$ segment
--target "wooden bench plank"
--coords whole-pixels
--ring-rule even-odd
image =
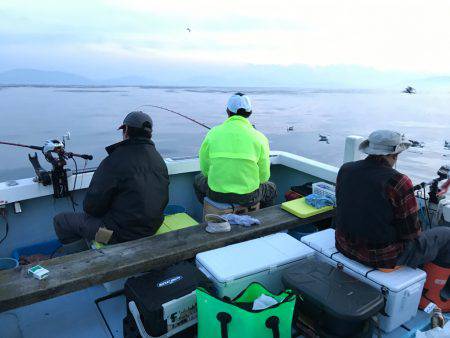
[[[211,234],[204,231],[204,224],[143,239],[109,246],[99,250],[91,250],[44,261],[40,264],[50,271],[48,278],[40,281],[26,275],[27,267],[23,267],[19,270],[0,272],[0,312],[45,300],[102,283],[133,275],[195,257],[197,253],[270,234],[327,218],[333,215],[333,211],[317,215],[307,219],[300,219],[284,211],[279,205],[253,212],[252,215],[261,221],[261,225],[252,227],[232,226],[232,231],[227,233]]]

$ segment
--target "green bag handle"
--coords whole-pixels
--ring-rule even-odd
[[[278,317],[276,316],[271,316],[266,320],[265,324],[267,328],[271,329],[273,334],[273,338],[280,338],[279,325],[280,321]]]
[[[221,338],[228,338],[228,325],[231,321],[233,317],[229,314],[225,312],[219,312],[216,317],[219,322],[220,322],[221,326]],[[271,316],[266,320],[265,324],[267,328],[271,329],[273,334],[273,338],[280,338],[279,325],[280,319],[276,316]]]
[[[232,320],[232,316],[229,314],[225,312],[219,312],[216,317],[219,322],[220,322],[221,326],[221,337],[224,338],[228,338],[228,325],[231,321]]]
[[[198,291],[220,302],[227,304],[232,307],[248,313],[258,313],[279,307],[283,304],[290,302],[295,302],[297,297],[290,289],[283,292],[283,298],[280,297],[282,293],[272,296],[277,298],[281,301],[266,309],[254,310],[245,309],[239,306],[239,301],[244,303],[249,301],[258,290],[257,288],[252,290],[248,296],[242,297],[253,284],[259,284],[260,287],[266,291],[268,295],[273,295],[265,289],[264,286],[258,283],[252,283],[236,297],[231,300],[228,296],[222,299],[215,295],[210,293],[205,289],[201,287],[196,288]],[[220,311],[220,307],[212,313],[210,312],[209,316],[210,320],[217,320],[216,325],[219,324],[214,331],[215,331],[214,335],[223,338],[229,338],[229,334],[233,334],[233,325],[230,326],[230,323],[234,322],[232,315],[234,309],[230,309],[227,311]],[[273,315],[269,317],[265,317],[265,321],[264,321],[258,325],[265,325],[259,328],[260,332],[263,332],[268,329],[267,333],[274,338],[280,338],[283,330],[285,329],[282,324],[280,314],[277,316]],[[204,334],[203,337],[207,337]]]

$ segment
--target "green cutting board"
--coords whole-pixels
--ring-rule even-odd
[[[158,235],[176,230],[179,230],[188,227],[196,225],[198,225],[198,222],[196,221],[186,213],[179,213],[171,215],[165,216],[164,222],[156,233],[156,235]]]
[[[305,197],[301,198],[282,203],[281,208],[286,211],[300,218],[307,218],[315,215],[321,213],[332,210],[334,206],[328,206],[318,209],[311,206],[306,203]]]

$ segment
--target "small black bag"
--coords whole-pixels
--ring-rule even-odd
[[[129,278],[125,284],[125,292],[127,308],[127,316],[124,320],[124,337],[139,337],[138,331],[145,330],[151,337],[158,337],[167,333],[174,337],[192,337],[197,321],[197,314],[195,290],[199,286],[210,288],[210,282],[194,265],[187,262],[183,262],[165,269],[152,271],[142,276]]]

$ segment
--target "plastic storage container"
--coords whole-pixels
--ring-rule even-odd
[[[55,239],[50,241],[38,243],[28,246],[18,248],[12,251],[11,257],[19,261],[19,257],[23,255],[27,256],[36,254],[51,255],[55,253],[62,245],[59,241]]]
[[[197,323],[197,314],[195,290],[198,286],[209,286],[211,282],[192,264],[184,262],[165,269],[152,271],[144,275],[130,278],[125,283],[125,292],[127,307],[127,316],[124,320],[124,337],[136,337],[138,331],[155,337],[163,335],[178,337],[192,337],[194,333],[192,327]]]
[[[301,241],[312,248],[316,251],[328,257],[332,257],[332,255],[338,252],[335,246],[335,231],[332,229],[327,229],[325,230],[308,235],[301,238]]]
[[[403,267],[392,272],[385,272],[366,266],[348,258],[339,252],[335,247],[334,229],[328,229],[302,238],[302,242],[308,245],[319,253],[318,257],[322,260],[333,266],[341,266],[343,271],[369,285],[383,292],[386,301],[383,313],[379,315],[379,324],[381,329],[385,332],[390,332],[405,323],[416,315],[426,277],[426,273],[422,270]]]
[[[200,270],[206,274],[213,282],[220,297],[226,296],[233,298],[253,282],[258,282],[273,293],[278,293],[283,290],[281,275],[285,269],[313,254],[314,250],[310,248],[286,233],[275,234],[209,251],[197,254],[196,259],[196,263]]]
[[[312,188],[313,194],[317,194],[321,196],[327,197],[331,199],[335,202],[336,201],[335,190],[335,186],[328,183],[322,182],[317,182],[312,184]]]
[[[379,312],[385,303],[381,292],[355,278],[350,276],[339,269],[319,260],[314,257],[310,257],[286,270],[283,274],[283,282],[286,288],[291,289],[300,295],[299,306],[300,316],[304,315],[309,317],[314,323],[317,332],[340,337],[350,337],[362,331],[365,323],[369,318]]]

